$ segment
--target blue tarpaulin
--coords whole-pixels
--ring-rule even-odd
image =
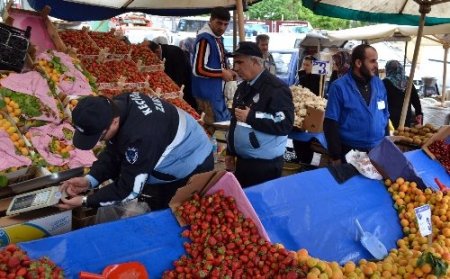
[[[322,168],[285,177],[246,189],[245,192],[273,242],[283,244],[289,249],[296,250],[306,247],[312,256],[325,260],[343,262],[371,257],[358,241],[357,230],[353,219],[358,218],[364,229],[378,237],[389,250],[395,247],[396,240],[403,236],[396,212],[393,207],[392,199],[381,181],[370,180],[361,176],[355,176],[341,185],[336,182],[326,168]],[[180,228],[170,210],[164,210],[113,222],[89,227],[61,235],[19,244],[34,258],[48,256],[64,269],[68,278],[76,278],[80,270],[100,273],[106,265],[130,261],[140,261],[146,265],[151,278],[160,278],[164,270],[172,268],[172,262],[184,254]],[[450,185],[450,177],[437,162],[431,160],[420,150],[407,153],[418,174],[422,175],[426,184],[432,186],[434,177],[438,177],[445,185]]]
[[[29,5],[34,9],[39,11],[43,9],[46,5],[51,7],[50,15],[57,18],[70,21],[106,20],[118,15],[129,12],[141,12],[154,15],[167,16],[187,16],[209,14],[212,8],[216,6],[224,6],[231,10],[236,9],[235,2],[221,0],[199,1],[192,0],[188,1],[179,0],[175,1],[137,1],[136,5],[133,1],[122,1],[114,0],[108,1],[82,0],[78,1],[58,0],[28,0]],[[251,4],[261,1],[259,0],[248,1]]]
[[[288,137],[294,140],[300,141],[303,142],[309,142],[314,139],[318,141],[324,148],[327,148],[327,144],[324,133],[323,132],[319,133],[314,133],[298,131],[291,131],[293,132],[289,133]]]

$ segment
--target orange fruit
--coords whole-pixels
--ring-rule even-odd
[[[396,179],[396,183],[400,185],[404,184],[405,182],[404,178],[400,177]]]
[[[352,261],[350,261],[346,263],[343,268],[344,269],[344,273],[350,273],[355,271],[356,267],[355,263]]]
[[[303,248],[303,249],[298,250],[297,253],[297,258],[299,262],[304,262],[308,259],[309,255],[307,250]]]
[[[431,273],[432,269],[432,266],[428,263],[426,263],[420,267],[421,271],[425,274]]]

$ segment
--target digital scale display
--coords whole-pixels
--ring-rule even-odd
[[[50,206],[54,205],[58,203],[62,195],[58,186],[54,186],[48,188],[35,191],[15,196],[11,202],[7,211],[5,215],[12,215],[33,210]]]

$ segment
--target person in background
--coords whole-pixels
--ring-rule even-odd
[[[344,76],[336,80],[331,84],[325,113],[324,128],[324,133],[327,141],[329,154],[333,160],[331,164],[339,164],[345,161],[345,156],[350,150],[355,149],[360,151],[367,152],[380,143],[384,136],[389,134],[388,127],[389,113],[387,99],[387,93],[384,85],[377,75],[378,69],[378,55],[376,50],[371,45],[363,44],[353,48],[351,68]]]
[[[83,98],[72,112],[72,120],[75,131],[73,141],[75,147],[84,150],[92,149],[99,141],[106,141],[106,147],[99,155],[97,161],[93,163],[88,175],[67,180],[61,185],[61,190],[66,192],[70,198],[62,198],[59,207],[69,209],[81,206],[94,207],[105,206],[133,200],[139,198],[147,202],[152,211],[167,208],[168,204],[178,188],[184,186],[190,177],[194,174],[213,170],[214,166],[211,142],[203,129],[194,118],[184,111],[158,98],[135,92],[120,95],[111,100],[101,96],[90,96]],[[87,196],[81,195],[89,189],[97,188],[99,184],[110,179],[114,181],[110,184],[103,187],[91,195]]]
[[[205,124],[209,125],[214,122],[230,120],[231,116],[226,104],[224,94],[224,88],[225,82],[234,80],[235,73],[229,69],[226,60],[222,34],[223,35],[230,21],[230,15],[228,10],[223,7],[216,7],[212,9],[209,22],[199,31],[196,40],[193,61],[192,91],[200,110],[205,113],[204,120]],[[210,125],[209,132],[214,132]]]
[[[283,157],[287,140],[287,136],[293,127],[294,115],[294,108],[291,91],[284,83],[264,68],[263,57],[262,53],[256,44],[252,42],[241,42],[236,50],[232,55],[234,59],[234,69],[243,80],[239,85],[234,96],[232,108],[232,115],[230,127],[227,137],[227,155],[225,159],[226,170],[235,171],[235,175],[243,188],[280,177],[284,161]]]
[[[274,59],[272,55],[269,51],[269,45],[270,37],[266,34],[261,34],[256,36],[256,43],[260,49],[263,54],[264,66],[271,74],[276,75],[276,65]]]
[[[164,72],[181,88],[184,84],[183,93],[183,99],[187,101],[196,110],[196,103],[192,94],[191,77],[192,79],[191,70],[191,66],[184,52],[180,47],[172,45],[167,44],[167,39],[161,36],[156,38],[149,42],[149,47],[159,58],[159,59],[164,61]]]
[[[149,42],[149,46],[151,50],[157,54],[161,60],[165,61],[164,66],[164,70],[167,75],[179,86],[186,85],[186,84],[190,78],[189,71],[190,73],[190,64],[186,61],[184,53],[179,46],[171,45],[167,44],[167,39],[164,37],[158,37]]]
[[[312,74],[312,62],[316,59],[312,56],[306,56],[303,61],[302,66],[302,70],[298,71],[299,81],[297,84],[309,89],[313,93],[319,97],[320,85],[320,75],[316,74]],[[299,162],[306,164],[310,164],[312,160],[314,153],[311,148],[311,142],[305,142],[301,141],[293,140],[293,145],[296,156]]]
[[[198,111],[198,106],[195,98],[194,97],[192,93],[192,59],[194,51],[195,42],[195,38],[187,38],[185,39],[180,41],[180,47],[184,53],[185,59],[187,62],[189,66],[189,74],[188,72],[189,79],[186,83],[186,85],[183,98],[190,105],[197,111]]]
[[[332,73],[329,82],[330,85],[334,80],[340,78],[347,73],[350,68],[351,60],[351,54],[348,52],[344,50],[340,50],[333,54],[332,57],[333,64]]]
[[[388,103],[389,107],[390,119],[395,129],[398,128],[406,90],[407,80],[403,66],[398,60],[390,60],[385,65],[386,76],[383,80],[387,93]],[[423,114],[419,97],[416,88],[413,86],[411,90],[410,103],[408,107],[405,125],[406,127],[410,127],[416,124],[422,124]],[[412,115],[411,104],[414,108],[415,112],[415,116]]]
[[[187,38],[182,40],[181,40],[179,44],[180,48],[185,52],[185,54],[188,58],[190,64],[192,67],[193,54],[194,56],[195,40],[197,39],[190,37]]]
[[[312,56],[307,56],[303,59],[302,68],[298,73],[298,80],[299,78],[298,84],[306,88],[307,88],[313,93],[318,96],[319,96],[320,92],[320,75],[316,74],[312,74],[313,62],[316,59]]]

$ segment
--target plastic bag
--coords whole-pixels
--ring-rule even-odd
[[[362,152],[355,150],[351,150],[345,155],[346,161],[352,165],[357,169],[359,173],[368,178],[376,180],[380,180],[383,178],[382,176],[373,165],[370,160],[368,155],[366,152]]]
[[[137,199],[129,201],[111,205],[98,208],[97,213],[95,219],[95,224],[98,224],[117,220],[139,215],[150,212],[150,208],[146,202],[140,201]]]
[[[237,89],[237,81],[229,81],[225,83],[224,91],[224,95],[227,100],[232,100]]]
[[[416,173],[413,166],[406,157],[394,143],[386,136],[380,143],[370,151],[368,155],[372,163],[383,176],[384,178],[388,178],[394,181],[398,178],[401,177],[408,181],[415,181],[420,189],[425,189],[426,187],[423,181]],[[395,164],[391,163],[395,161]]]

